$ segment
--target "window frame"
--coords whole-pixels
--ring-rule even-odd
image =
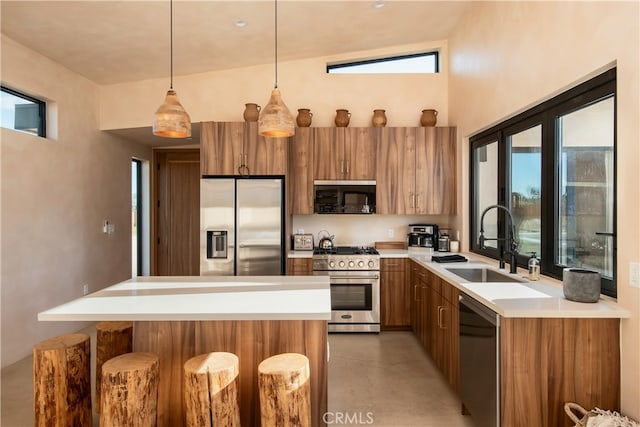
[[[469,178],[470,227],[469,246],[471,252],[497,259],[501,242],[498,242],[498,248],[479,249],[477,224],[481,212],[477,212],[476,175],[475,153],[478,148],[498,140],[498,162],[497,203],[511,208],[511,201],[506,198],[507,193],[511,195],[509,165],[511,153],[506,140],[509,136],[540,124],[542,125],[541,162],[542,171],[541,194],[541,273],[561,280],[563,267],[556,264],[556,238],[559,225],[557,221],[559,209],[557,194],[560,177],[556,166],[561,159],[560,146],[558,142],[557,119],[562,116],[589,106],[612,96],[614,102],[613,151],[613,220],[612,279],[602,278],[601,293],[616,298],[617,294],[616,280],[617,276],[617,196],[616,192],[617,170],[617,107],[616,68],[612,68],[583,83],[485,130],[469,138],[470,173]],[[498,215],[498,238],[504,238],[506,234],[505,214],[499,210]],[[528,257],[525,253],[518,256],[518,266],[526,268]]]
[[[440,58],[439,51],[433,51],[423,52],[410,54],[396,55],[372,59],[360,60],[327,64],[326,69],[326,74],[338,74],[331,71],[343,68],[346,68],[363,65],[381,63],[392,62],[400,60],[422,57],[434,56],[435,62],[434,72],[424,73],[418,73],[421,74],[438,74],[440,71]]]
[[[0,85],[0,91],[26,100],[38,105],[38,109],[39,121],[37,135],[39,137],[46,138],[46,101],[33,97],[24,93],[8,87],[4,85]],[[10,129],[34,135],[33,133],[13,128]]]

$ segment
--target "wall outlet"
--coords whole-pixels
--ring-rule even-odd
[[[629,265],[629,270],[630,284],[632,287],[636,287],[640,288],[640,262],[630,262]]]
[[[393,238],[394,236],[394,229],[390,229],[392,228],[388,229],[388,236],[389,238]]]
[[[88,284],[84,284],[82,288],[83,294],[83,295],[87,295],[89,292],[89,286]]]

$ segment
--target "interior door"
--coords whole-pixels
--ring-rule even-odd
[[[151,270],[153,275],[199,275],[199,239],[200,217],[200,159],[199,150],[190,150],[154,150],[154,156],[156,167],[154,188],[156,197],[154,221],[155,227],[152,233],[152,245],[155,249],[154,263]]]

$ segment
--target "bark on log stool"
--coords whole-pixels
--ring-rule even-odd
[[[116,356],[132,352],[133,350],[133,322],[125,321],[105,321],[96,323],[96,377],[95,386],[96,390],[95,397],[95,404],[96,412],[100,413],[101,380],[103,363]]]
[[[239,359],[235,354],[226,352],[212,352],[191,358],[184,365],[184,379],[185,383],[184,392],[186,426],[191,427],[240,427],[240,414],[238,402],[238,387]]]
[[[285,353],[270,357],[261,362],[258,367],[258,382],[260,398],[261,426],[266,427],[276,426],[280,427],[299,426],[304,427],[311,426],[310,379],[309,359],[305,356],[297,353]]]
[[[34,406],[35,426],[90,426],[92,422],[91,397],[90,347],[90,337],[86,334],[69,334],[48,339],[37,344],[33,348]]]
[[[100,426],[138,427],[157,426],[157,408],[159,369],[158,356],[152,353],[140,352],[133,352],[114,357],[104,363],[102,367],[101,405],[100,416]]]

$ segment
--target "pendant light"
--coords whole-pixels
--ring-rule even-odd
[[[159,107],[155,113],[153,121],[153,134],[157,136],[171,138],[186,138],[191,137],[191,122],[188,114],[180,103],[176,93],[173,89],[173,0],[170,0],[170,87],[167,93],[163,104]]]
[[[266,106],[261,109],[258,122],[258,128],[260,135],[268,137],[288,137],[294,135],[295,129],[295,123],[292,115],[287,107],[282,100],[278,87],[277,70],[278,72],[277,64],[278,42],[277,34],[278,20],[277,0],[275,0],[275,85],[270,98]]]

